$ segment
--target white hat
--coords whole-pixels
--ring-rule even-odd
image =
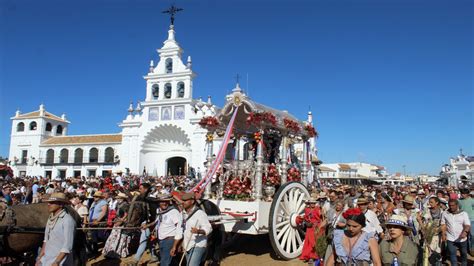
[[[407,217],[403,215],[392,215],[389,219],[385,224],[388,225],[392,225],[401,226],[407,229],[411,229],[410,225],[409,227],[407,221]]]

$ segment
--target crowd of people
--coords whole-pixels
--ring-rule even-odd
[[[47,202],[50,215],[46,226],[44,243],[37,257],[37,265],[72,265],[73,244],[74,233],[78,226],[86,227],[87,236],[87,251],[91,258],[102,255],[107,259],[125,258],[134,255],[130,265],[138,265],[147,248],[152,256],[150,262],[160,261],[160,265],[172,265],[185,258],[187,265],[199,265],[204,258],[207,244],[207,237],[213,230],[206,213],[197,206],[194,193],[185,193],[197,182],[194,178],[183,176],[157,177],[139,176],[125,177],[119,175],[112,177],[55,179],[51,180],[40,177],[10,178],[1,181],[0,200],[8,206]],[[67,210],[73,208],[80,218],[80,222],[74,220],[74,216]],[[159,246],[159,256],[154,252]]]
[[[472,226],[474,219],[474,187],[463,186],[459,188],[428,185],[414,185],[400,187],[362,186],[358,188],[347,186],[329,186],[319,190],[315,189],[307,203],[305,213],[299,221],[308,227],[303,252],[300,259],[311,262],[315,261],[322,262],[326,265],[441,265],[448,261],[453,265],[468,265],[468,254],[473,252],[472,238],[474,233]]]
[[[138,176],[126,177],[120,174],[113,177],[53,179],[38,177],[15,178],[1,181],[0,199],[9,206],[24,204],[47,202],[50,215],[46,226],[44,243],[37,257],[37,265],[72,265],[72,240],[77,226],[88,227],[88,253],[94,256],[101,255],[108,259],[133,257],[131,264],[137,265],[148,248],[152,261],[159,261],[160,265],[173,265],[186,258],[187,265],[200,265],[205,256],[208,236],[213,229],[205,212],[196,205],[195,194],[186,192],[198,182],[195,178],[183,176],[160,177]],[[472,244],[474,213],[474,188],[466,185],[458,188],[432,185],[416,185],[399,187],[377,186],[353,186],[329,183],[322,186],[310,186],[311,197],[306,200],[306,210],[296,221],[306,232],[301,260],[312,264],[316,262],[330,265],[441,265],[447,261],[452,265],[468,265],[468,253],[474,249]],[[71,206],[80,217],[81,223],[77,223],[66,207]]]

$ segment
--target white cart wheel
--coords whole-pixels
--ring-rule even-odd
[[[297,226],[296,221],[297,216],[304,214],[305,202],[310,196],[308,191],[304,185],[298,182],[290,182],[281,186],[273,199],[270,211],[269,224],[270,241],[274,250],[279,257],[285,260],[290,260],[296,258],[301,255],[305,236],[305,232]]]

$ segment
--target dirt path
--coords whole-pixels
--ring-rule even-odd
[[[298,260],[283,261],[276,258],[274,254],[269,240],[267,235],[252,236],[246,235],[241,235],[226,251],[226,256],[220,265],[228,266],[251,266],[278,265],[301,266],[308,265]],[[130,257],[120,260],[106,260],[102,257],[90,261],[87,265],[96,266],[125,265],[133,259]],[[149,263],[150,256],[148,252],[142,257],[142,265],[159,265],[156,263]]]

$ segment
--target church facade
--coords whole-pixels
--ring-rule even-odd
[[[23,114],[18,110],[12,119],[12,126],[9,157],[15,176],[73,177],[84,176],[106,176],[118,171],[132,174],[169,175],[185,175],[191,167],[198,171],[203,171],[206,159],[205,130],[200,127],[198,123],[203,116],[213,116],[218,109],[208,97],[207,103],[199,99],[193,99],[193,78],[196,76],[192,69],[191,57],[187,58],[186,62],[182,62],[183,51],[175,39],[175,26],[171,25],[168,31],[168,37],[158,51],[160,61],[156,64],[151,60],[149,72],[144,78],[146,82],[146,98],[136,104],[131,103],[128,110],[129,114],[120,124],[121,132],[117,134],[87,135],[68,136],[67,131],[70,123],[64,115],[58,116],[46,111],[44,105],[40,105],[39,110]]]

